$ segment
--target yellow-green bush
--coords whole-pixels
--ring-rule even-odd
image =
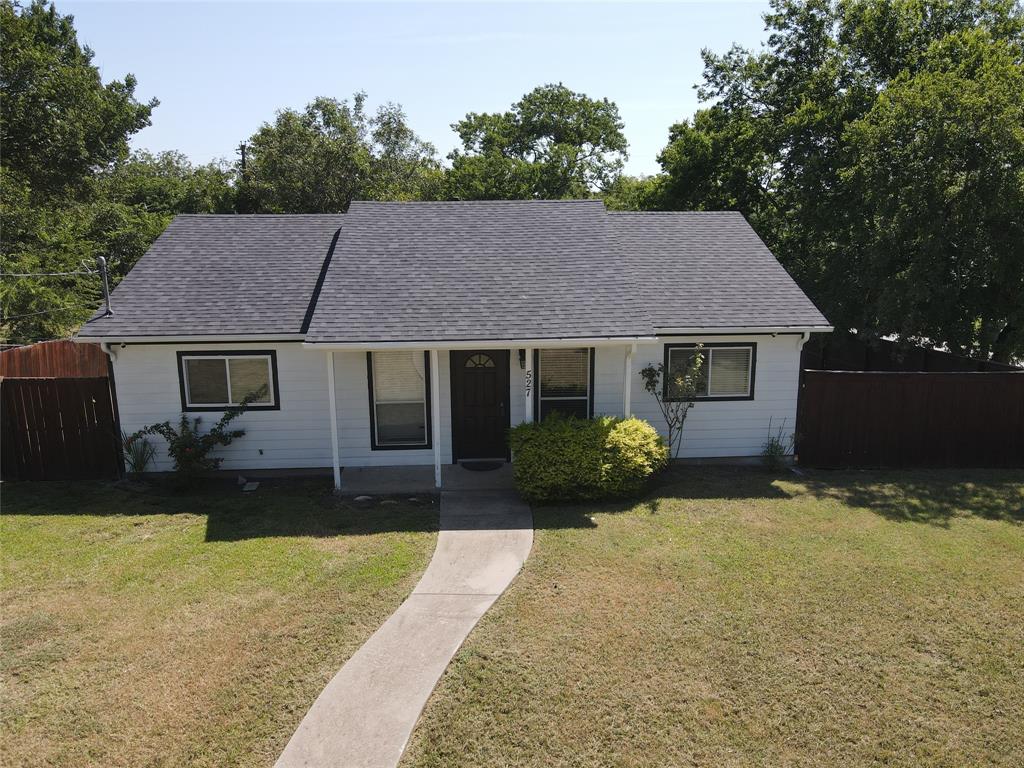
[[[623,419],[611,417],[584,420],[553,415],[541,422],[518,425],[511,430],[514,478],[519,492],[529,501],[538,503],[622,497],[638,493],[649,479],[667,463],[668,451],[663,440],[648,422],[635,418]]]

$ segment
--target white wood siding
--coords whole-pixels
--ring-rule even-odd
[[[325,353],[291,342],[214,345],[181,344],[131,345],[119,350],[114,369],[122,428],[129,434],[147,425],[166,420],[177,422],[181,412],[176,352],[198,350],[276,350],[281,410],[246,412],[235,423],[248,434],[217,454],[224,457],[223,469],[331,467],[331,442]],[[748,401],[697,402],[686,422],[681,457],[758,456],[768,433],[769,418],[791,432],[795,425],[799,364],[799,335],[665,338],[668,343],[756,341],[755,399]],[[371,450],[370,410],[365,351],[335,351],[334,355],[341,465],[355,466],[433,464],[433,449]],[[625,346],[597,347],[594,368],[594,414],[621,415]],[[656,402],[644,391],[639,372],[646,364],[663,360],[663,343],[639,345],[633,360],[632,413],[665,430]],[[449,354],[443,350],[439,354],[442,463],[451,462],[451,408]],[[525,420],[524,376],[515,348],[510,353],[510,413],[512,425]],[[153,437],[157,450],[153,470],[171,469],[163,440]],[[220,416],[218,412],[195,413],[208,428]]]
[[[371,449],[370,402],[365,351],[335,351],[335,363],[341,464],[352,466],[428,465],[434,464],[433,448],[392,449],[376,450]],[[441,414],[441,459],[443,463],[451,463],[451,412],[449,356],[445,350],[439,353],[440,410]]]
[[[276,350],[279,385],[281,410],[249,411],[232,423],[246,430],[246,435],[213,455],[225,457],[222,469],[330,467],[331,448],[325,357],[323,353],[303,349],[300,343],[233,343],[228,345],[190,344],[129,345],[123,349],[115,347],[114,373],[122,430],[131,433],[147,425],[169,420],[176,425],[182,415],[176,352],[181,351],[211,351]],[[163,471],[172,469],[163,438],[150,437],[156,448],[153,470]],[[200,417],[202,426],[208,429],[220,416],[220,412],[196,412],[188,415]]]
[[[680,458],[758,456],[768,435],[770,418],[774,429],[784,422],[786,435],[795,430],[799,377],[800,335],[752,336],[665,337],[665,343],[756,342],[757,347],[755,370],[754,399],[695,403],[686,420]],[[625,348],[604,348],[598,350],[595,371],[596,384],[595,409],[597,413],[621,414]],[[632,414],[648,420],[664,434],[665,428],[663,418],[653,397],[644,390],[639,371],[650,363],[662,362],[664,358],[664,343],[640,344],[633,359]]]

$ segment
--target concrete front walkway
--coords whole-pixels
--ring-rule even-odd
[[[413,593],[337,673],[311,707],[276,764],[277,768],[393,768],[398,762],[423,707],[444,670],[470,631],[520,570],[532,547],[533,531],[531,510],[514,493],[506,491],[454,491],[441,493],[440,531],[434,556]]]

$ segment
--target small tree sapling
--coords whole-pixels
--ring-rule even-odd
[[[649,364],[640,371],[645,390],[654,397],[662,413],[667,426],[667,440],[671,458],[677,458],[681,446],[684,424],[689,411],[694,405],[695,399],[704,388],[705,382],[703,345],[698,344],[683,368],[666,369],[665,363]]]

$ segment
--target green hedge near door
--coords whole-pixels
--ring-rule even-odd
[[[586,420],[554,414],[540,422],[520,424],[512,429],[510,435],[515,483],[522,496],[532,503],[550,503],[624,497],[639,493],[651,477],[667,464],[669,450],[655,428],[642,419],[607,417]]]

